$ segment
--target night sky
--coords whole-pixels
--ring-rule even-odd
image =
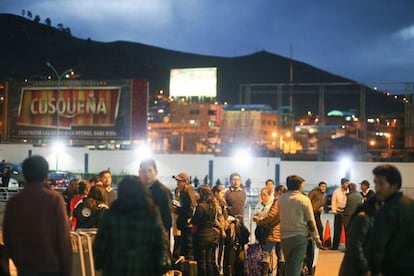
[[[401,85],[389,83],[414,81],[414,0],[349,0],[345,1],[319,0],[314,1],[298,0],[169,0],[130,0],[108,1],[84,0],[80,1],[58,0],[1,0],[0,5],[0,12],[21,15],[21,10],[31,11],[34,16],[39,15],[42,23],[49,16],[54,27],[61,22],[65,27],[69,27],[73,36],[81,38],[105,42],[121,40],[137,42],[169,49],[199,54],[229,57],[244,55],[263,50],[288,57],[292,54],[293,58],[338,75],[374,86],[389,86],[391,90],[401,89]]]

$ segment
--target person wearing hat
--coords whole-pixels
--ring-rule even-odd
[[[184,172],[182,172],[177,175],[172,176],[177,182],[177,190],[176,192],[180,194],[179,206],[177,206],[177,218],[176,223],[177,227],[181,232],[180,246],[181,250],[180,255],[185,257],[188,260],[194,260],[193,247],[192,230],[192,226],[190,223],[193,213],[197,204],[197,199],[193,189],[189,175]]]
[[[286,275],[300,275],[303,262],[305,257],[308,244],[309,235],[319,248],[323,246],[317,230],[311,201],[302,191],[304,187],[304,179],[297,175],[292,175],[287,177],[286,183],[288,188],[288,192],[278,197],[279,207],[280,222],[281,242],[282,248],[286,262]]]
[[[332,250],[337,250],[339,245],[340,237],[342,229],[343,221],[343,213],[346,206],[347,200],[347,196],[349,181],[347,178],[341,178],[341,186],[336,189],[333,193],[332,198],[332,211],[334,214],[334,235],[332,245]]]
[[[371,189],[370,188],[370,184],[368,180],[363,180],[360,184],[361,190],[361,194],[363,198],[363,202],[365,202],[371,198],[375,196],[375,192]]]

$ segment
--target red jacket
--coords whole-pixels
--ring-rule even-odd
[[[4,215],[3,228],[3,237],[6,251],[15,264],[18,272],[59,272],[65,276],[71,275],[72,259],[72,250],[67,215],[63,198],[60,194],[41,185],[27,184],[25,188],[7,202]]]

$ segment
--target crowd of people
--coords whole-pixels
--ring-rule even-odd
[[[183,269],[183,263],[196,263],[197,275],[245,275],[247,258],[243,258],[250,234],[243,221],[247,195],[239,173],[232,173],[229,177],[230,186],[226,188],[219,183],[213,186],[205,184],[194,186],[188,174],[184,172],[171,176],[177,182],[174,194],[158,180],[157,163],[152,159],[145,159],[140,163],[138,174],[125,176],[117,186],[117,193],[112,189],[112,172],[105,170],[89,180],[74,180],[61,195],[45,186],[49,167],[46,160],[40,156],[32,156],[24,160],[22,167],[26,183],[24,189],[9,200],[4,213],[3,232],[5,257],[12,259],[20,275],[72,275],[72,249],[69,231],[87,228],[98,228],[93,244],[94,266],[105,275],[162,275],[172,268]],[[322,245],[323,227],[321,219],[327,198],[326,194],[327,184],[321,181],[308,195],[304,191],[304,179],[298,175],[287,176],[286,185],[277,185],[270,179],[265,181],[253,214],[256,225],[255,236],[261,248],[259,275],[315,275],[314,256],[315,248],[338,250],[342,228],[346,230],[346,244],[344,257],[339,271],[339,275],[411,275],[414,267],[414,206],[414,200],[400,193],[402,183],[401,174],[395,166],[384,164],[373,169],[375,192],[370,187],[370,183],[365,180],[360,183],[361,192],[357,191],[357,185],[344,178],[332,196],[332,212],[334,216],[334,236],[331,248]]]

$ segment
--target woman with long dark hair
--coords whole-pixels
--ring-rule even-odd
[[[198,204],[191,222],[196,229],[193,237],[194,249],[194,254],[198,267],[198,276],[210,276],[214,275],[213,266],[213,251],[215,247],[215,243],[216,237],[214,227],[216,212],[216,205],[214,197],[210,187],[206,185],[203,185],[198,187],[199,197]]]
[[[166,252],[169,250],[167,235],[162,223],[158,208],[154,204],[149,189],[140,182],[136,176],[125,176],[118,186],[118,195],[116,199],[105,214],[94,241],[93,248],[95,267],[97,270],[103,269],[103,275],[160,275],[164,272]]]
[[[106,193],[104,188],[99,186],[93,186],[90,190],[87,197],[83,199],[73,211],[73,215],[76,219],[76,229],[81,228],[97,228],[101,220],[104,213],[108,208],[108,204],[106,198]]]
[[[228,223],[227,221],[228,215],[226,202],[224,198],[225,188],[221,184],[217,184],[212,188],[212,192],[215,198],[216,204],[217,218],[223,226],[224,234],[219,235],[215,250],[213,250],[213,258],[215,274],[219,276],[222,271],[223,267],[223,259],[224,245]],[[217,252],[217,258],[215,257]]]

